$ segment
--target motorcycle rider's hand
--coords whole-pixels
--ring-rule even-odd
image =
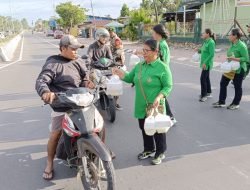
[[[125,75],[125,72],[117,68],[113,68],[112,71],[113,74],[119,76],[119,78],[123,79]]]
[[[95,87],[95,85],[92,81],[88,80],[89,81],[85,81],[85,87],[89,88],[90,89],[94,89]]]
[[[48,104],[52,104],[53,101],[56,97],[55,93],[51,92],[45,92],[44,94],[43,92],[42,99],[43,101]]]

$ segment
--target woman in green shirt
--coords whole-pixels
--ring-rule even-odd
[[[212,93],[211,89],[210,76],[210,71],[213,67],[213,62],[215,51],[215,39],[214,35],[211,30],[212,29],[205,29],[205,31],[202,36],[203,39],[205,40],[203,44],[201,49],[198,51],[201,55],[201,57],[200,66],[202,70],[200,79],[201,89],[201,93],[199,101],[201,102],[205,102],[207,99],[207,97],[211,97],[211,93]]]
[[[245,43],[240,40],[241,36],[241,31],[237,28],[232,30],[229,39],[231,43],[231,45],[227,52],[228,61],[236,61],[240,63],[240,67],[238,70],[223,74],[220,83],[220,90],[219,101],[213,104],[214,108],[219,108],[226,107],[225,103],[227,95],[227,87],[230,81],[233,80],[233,82],[235,89],[235,95],[233,101],[227,108],[227,109],[234,110],[239,109],[239,105],[242,97],[242,85],[245,73],[247,70],[247,64],[249,61],[249,57],[247,47]]]
[[[166,29],[163,24],[158,24],[153,27],[153,35],[152,33],[153,38],[159,42],[159,57],[161,61],[165,63],[169,68],[170,65],[170,51],[168,45],[166,41],[168,39],[169,35],[168,31]],[[177,122],[171,110],[169,103],[167,99],[165,99],[166,108],[166,112],[168,116],[170,116],[171,119],[173,123],[174,126]]]
[[[129,72],[125,72],[121,70],[117,69],[113,69],[113,73],[117,75],[124,81],[128,83],[135,83],[135,104],[134,115],[139,121],[139,125],[142,132],[144,147],[144,151],[138,155],[138,159],[142,160],[151,157],[155,155],[153,161],[152,159],[152,164],[156,165],[161,163],[165,156],[164,154],[167,148],[166,141],[166,133],[157,133],[153,136],[149,136],[145,134],[144,126],[146,115],[146,111],[147,103],[151,104],[156,108],[161,104],[164,108],[164,98],[168,96],[172,89],[172,75],[170,70],[168,66],[161,61],[158,57],[158,41],[150,39],[145,42],[143,48],[143,56],[145,61],[139,63]]]

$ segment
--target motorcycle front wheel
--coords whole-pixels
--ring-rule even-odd
[[[78,173],[80,177],[81,181],[82,184],[85,190],[115,190],[115,174],[113,165],[112,161],[101,161],[97,156],[95,160],[86,159],[87,166],[87,170],[85,173],[84,169],[80,169]]]

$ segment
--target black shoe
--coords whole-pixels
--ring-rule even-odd
[[[124,109],[118,104],[116,104],[116,109],[120,111]]]
[[[217,103],[213,103],[212,106],[215,108],[222,108],[226,107],[226,105],[219,102],[215,102]]]
[[[155,153],[155,151],[143,151],[142,153],[138,154],[138,158],[139,160],[143,160],[149,158],[150,157],[154,157]]]
[[[205,97],[202,97],[198,100],[201,102],[205,102],[207,99],[206,95]]]

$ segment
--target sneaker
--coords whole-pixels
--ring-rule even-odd
[[[230,110],[235,110],[240,108],[240,106],[239,105],[231,104],[226,108]]]
[[[163,154],[161,154],[155,157],[153,157],[155,158],[151,161],[152,165],[157,165],[161,164],[163,159],[165,159],[165,155]]]
[[[155,151],[144,151],[138,155],[138,159],[141,160],[142,160],[146,159],[150,157],[154,157],[155,153]]]
[[[212,98],[212,93],[207,93],[206,97],[208,98]],[[200,100],[202,96],[200,94],[199,96]]]
[[[116,109],[120,111],[124,109],[118,104],[116,104]]]
[[[177,121],[174,117],[169,118],[171,119],[172,123],[171,127],[176,125]]]
[[[226,105],[218,102],[214,103],[211,105],[215,108],[222,108],[226,107]]]
[[[211,93],[207,93],[206,97],[208,98],[212,98],[212,94]]]
[[[207,99],[207,97],[202,97],[198,100],[201,102],[205,102]]]

